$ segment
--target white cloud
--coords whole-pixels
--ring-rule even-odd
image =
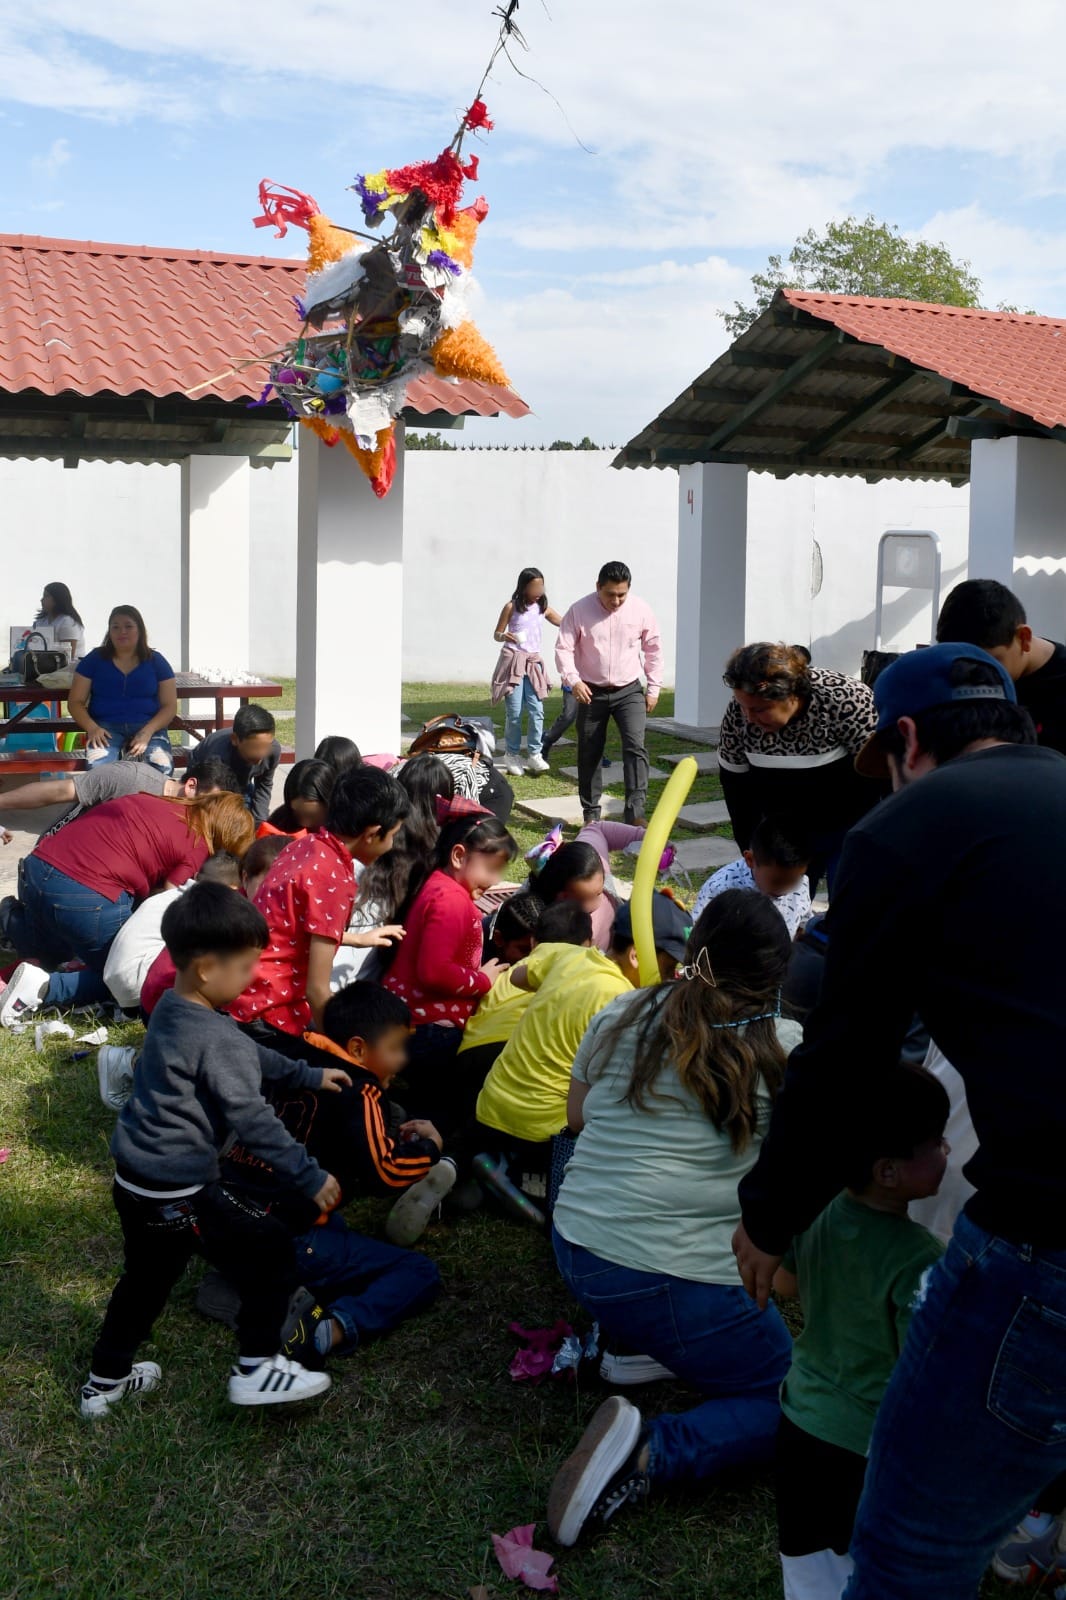
[[[938,212],[921,228],[919,236],[946,243],[953,254],[970,260],[981,277],[983,303],[992,306],[1003,301],[1024,310],[1031,308],[1052,316],[1066,313],[1066,232],[1033,228],[995,218],[976,204],[957,209]]]
[[[52,143],[49,149],[45,154],[33,157],[30,164],[32,171],[37,178],[49,182],[54,182],[58,177],[61,170],[71,159],[71,152],[69,142],[66,138],[57,138]]]

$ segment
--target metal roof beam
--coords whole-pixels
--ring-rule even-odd
[[[897,470],[895,458],[879,460],[845,456],[819,459],[802,456],[783,456],[779,453],[768,453],[763,457],[751,452],[735,451],[717,451],[711,456],[701,449],[687,450],[682,447],[665,446],[650,452],[641,452],[640,461],[647,457],[649,465],[664,466],[717,463],[746,465],[750,471],[775,471],[823,474],[936,477],[956,481],[965,481],[969,474],[968,459],[961,459],[956,463]],[[627,462],[636,463],[638,458],[631,452],[627,452]]]
[[[258,442],[243,444],[228,441],[216,444],[194,441],[171,442],[164,440],[126,440],[121,438],[85,437],[66,435],[19,435],[0,432],[0,457],[62,458],[65,465],[77,465],[78,461],[99,459],[141,461],[178,461],[192,455],[233,456],[265,461],[291,460],[292,448],[288,442]]]
[[[755,395],[749,390],[721,387],[710,385],[702,387],[698,383],[689,387],[679,399],[691,403],[745,406],[762,391],[757,391]],[[811,396],[790,393],[778,403],[801,406],[806,409],[839,412],[840,404],[823,395]],[[656,419],[656,423],[670,422],[671,413],[669,409]]]
[[[972,441],[976,439],[999,439],[1013,436],[1057,439],[1066,442],[1066,428],[1047,428],[1029,419],[1019,418],[1017,425],[1007,417],[985,419],[966,416],[956,416],[948,419],[947,432],[949,437],[961,441]]]
[[[828,374],[862,377],[884,377],[887,370],[900,370],[900,364],[904,359],[884,350],[882,360],[859,359],[852,361],[844,359],[827,360],[820,369]],[[784,370],[792,363],[793,357],[782,352],[734,350],[729,352],[728,359],[731,365],[746,369],[769,370]],[[866,356],[879,353],[879,347],[851,346],[844,347],[861,348]],[[906,362],[906,371],[913,371],[912,363]]]
[[[954,417],[941,417],[934,425],[919,435],[897,453],[894,459],[897,462],[906,462],[914,459],[929,447],[948,438],[950,424],[959,419]],[[984,408],[982,402],[975,402],[960,416],[974,416]]]
[[[879,410],[888,401],[914,380],[916,375],[912,368],[902,373],[894,375],[870,396],[854,406],[837,421],[824,429],[808,442],[807,451],[816,456],[827,446],[845,434],[851,433],[857,426]]]
[[[809,373],[819,367],[843,341],[845,336],[839,329],[826,334],[800,356],[794,359],[778,378],[766,386],[733,416],[721,424],[716,432],[710,436],[708,443],[711,448],[726,442],[740,431],[744,425],[775,404]]]

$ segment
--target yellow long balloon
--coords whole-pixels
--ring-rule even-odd
[[[650,986],[660,981],[653,929],[653,895],[660,860],[680,811],[697,776],[698,768],[696,760],[689,756],[679,763],[668,781],[647,828],[637,863],[631,900],[631,914],[641,985]]]

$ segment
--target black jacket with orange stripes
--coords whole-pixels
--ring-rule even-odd
[[[388,1129],[383,1091],[377,1078],[334,1047],[331,1052],[352,1078],[352,1088],[334,1092],[282,1089],[267,1095],[288,1132],[305,1146],[322,1168],[335,1176],[342,1190],[342,1205],[363,1193],[396,1197],[424,1176],[439,1159],[439,1151],[431,1140],[396,1141]],[[229,1150],[222,1165],[222,1182],[253,1192],[282,1217],[302,1229],[314,1221],[315,1210],[277,1180],[271,1168],[238,1142]],[[316,1046],[326,1042],[315,1038]]]

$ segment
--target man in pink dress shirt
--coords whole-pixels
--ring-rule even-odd
[[[645,821],[649,765],[645,746],[646,718],[658,702],[662,673],[662,648],[658,622],[648,604],[630,593],[631,572],[623,562],[608,562],[599,573],[596,590],[571,606],[560,625],[555,660],[564,685],[571,688],[577,707],[579,789],[585,823],[599,819],[602,793],[602,762],[609,722],[613,717],[622,738],[625,791],[625,821],[632,824]],[[642,657],[647,689],[641,685]]]

